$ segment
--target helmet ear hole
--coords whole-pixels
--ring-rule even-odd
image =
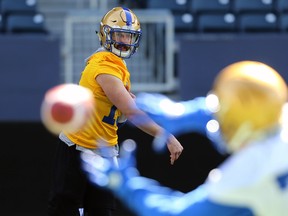
[[[97,29],[95,32],[98,37],[99,40],[101,45],[102,45],[101,37],[103,37],[102,33],[97,31]]]

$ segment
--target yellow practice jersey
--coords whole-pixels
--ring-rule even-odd
[[[107,97],[99,84],[97,83],[96,78],[99,74],[110,74],[120,79],[127,90],[129,92],[131,87],[130,78],[130,74],[123,59],[117,56],[110,52],[104,51],[99,51],[101,52],[96,52],[88,58],[84,71],[82,72],[79,84],[92,90],[95,100],[95,107],[94,111],[93,116],[84,128],[75,133],[65,133],[66,136],[74,143],[80,146],[93,149],[96,148],[99,143],[104,142],[110,146],[116,145],[118,143],[117,126],[117,120],[121,114],[120,110],[115,107]]]

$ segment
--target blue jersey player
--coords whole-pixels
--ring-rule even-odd
[[[220,151],[227,151],[231,155],[218,167],[211,170],[205,182],[195,189],[187,193],[176,191],[161,185],[156,181],[139,175],[135,163],[134,151],[136,144],[131,140],[124,141],[119,166],[115,167],[103,158],[92,157],[83,154],[84,167],[93,182],[97,185],[113,191],[136,215],[145,216],[213,216],[288,216],[288,144],[287,109],[287,85],[281,76],[271,67],[260,62],[250,61],[241,61],[229,65],[223,69],[215,79],[212,89],[206,96],[189,101],[175,103],[162,95],[147,94],[139,95],[137,102],[138,106],[154,120],[166,129],[168,133],[179,134],[191,130],[205,133]],[[161,149],[161,144],[166,138],[164,133],[154,144]],[[105,164],[108,166],[102,166],[98,164]]]

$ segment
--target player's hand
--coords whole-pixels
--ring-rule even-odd
[[[170,153],[170,161],[171,165],[173,165],[175,161],[179,158],[183,150],[183,147],[182,146],[176,138],[172,135],[170,135],[167,140],[167,146]]]
[[[83,162],[83,168],[87,173],[90,180],[97,185],[101,187],[107,188],[116,192],[117,193],[121,193],[121,187],[129,178],[139,176],[139,173],[136,167],[136,162],[134,154],[135,154],[136,146],[135,142],[132,140],[127,140],[122,143],[120,154],[119,163],[118,165],[114,163],[110,160],[102,157],[98,155],[92,154],[82,153],[81,158]],[[103,147],[102,150],[105,151],[105,147]]]

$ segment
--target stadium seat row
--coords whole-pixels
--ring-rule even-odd
[[[228,13],[218,13],[209,12],[196,15],[189,13],[178,14],[174,14],[175,26],[176,32],[284,32],[282,33],[288,32],[288,13],[284,13],[280,15],[272,12],[252,13],[239,14],[239,15],[227,12]]]
[[[288,0],[147,0],[143,1],[139,0],[143,9],[169,9],[173,13],[175,22],[175,31],[178,32],[246,32],[288,32]],[[126,2],[130,2],[135,0],[126,0]]]
[[[146,0],[146,5],[144,6],[148,9],[151,8],[155,9],[156,8],[166,8],[170,9],[174,12],[175,11],[190,12],[194,13],[209,12],[222,12],[226,11],[227,12],[240,13],[250,11],[255,11],[253,12],[260,11],[277,11],[279,12],[284,11],[288,11],[288,0],[156,0],[158,1],[152,0]]]
[[[2,34],[5,33],[47,33],[45,26],[45,19],[44,15],[38,12],[37,7],[37,0],[0,0],[0,31]]]

